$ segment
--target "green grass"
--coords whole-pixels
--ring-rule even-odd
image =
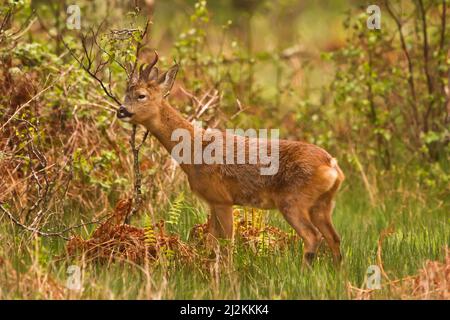
[[[431,192],[422,194],[426,201],[414,196],[405,197],[401,191],[397,196],[383,197],[376,206],[371,206],[362,186],[348,181],[339,196],[334,214],[335,225],[342,238],[342,250],[345,260],[340,270],[335,269],[327,249],[322,250],[312,270],[301,269],[302,245],[300,241],[290,246],[284,251],[264,256],[259,256],[237,243],[232,263],[228,266],[212,265],[208,267],[176,261],[167,261],[148,266],[138,266],[128,263],[105,265],[85,264],[83,268],[83,293],[64,290],[63,295],[67,297],[90,299],[152,299],[156,298],[171,299],[349,299],[347,284],[362,287],[368,265],[377,264],[377,244],[381,231],[389,227],[393,227],[394,233],[383,241],[382,256],[385,270],[392,280],[416,273],[427,259],[443,260],[443,247],[450,245],[450,233],[448,209],[446,203],[434,198]],[[32,239],[4,220],[0,231],[2,247],[1,257],[9,261],[13,269],[21,271],[13,276],[7,267],[0,268],[0,298],[38,298],[49,297],[36,279],[48,275],[63,287],[65,283],[67,266],[71,264],[83,265],[82,261],[57,260],[57,256],[64,255],[64,241],[46,238],[41,240]],[[188,241],[189,231],[194,224],[204,222],[207,213],[186,192],[186,199],[182,207],[178,224],[170,226],[172,232],[179,234],[183,240]],[[278,212],[265,212],[267,222],[288,231],[289,227]],[[397,298],[385,287],[375,294],[373,298]],[[143,219],[136,218],[132,224],[141,224]],[[161,210],[162,217],[169,210]],[[87,236],[89,229],[81,233]],[[23,281],[35,281],[28,285]],[[26,278],[27,273],[32,280]]]

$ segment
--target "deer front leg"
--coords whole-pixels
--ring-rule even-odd
[[[232,240],[233,236],[233,223],[232,206],[226,205],[211,205],[211,216],[209,224],[209,232],[214,238],[219,239],[227,239]]]
[[[232,206],[226,205],[211,205],[211,214],[208,227],[207,243],[207,247],[213,250],[217,249],[219,244],[218,240],[220,239],[233,240],[233,221]]]

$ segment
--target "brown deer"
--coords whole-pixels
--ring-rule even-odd
[[[259,170],[262,164],[222,164],[218,163],[208,164],[196,164],[180,163],[181,168],[187,175],[191,189],[210,205],[211,214],[208,226],[210,235],[216,239],[233,239],[233,224],[232,205],[240,205],[266,209],[278,208],[286,220],[304,241],[304,250],[303,261],[307,266],[311,265],[323,236],[331,249],[336,264],[341,261],[340,238],[332,224],[332,214],[336,192],[344,179],[344,175],[338,165],[336,160],[320,147],[305,142],[295,141],[279,140],[279,169],[274,175],[262,175]],[[178,65],[175,65],[160,75],[156,66],[157,58],[155,54],[155,59],[147,66],[141,66],[139,74],[129,82],[123,105],[119,108],[117,115],[121,120],[145,126],[171,154],[178,142],[172,140],[172,134],[177,128],[186,130],[194,135],[195,127],[164,99],[169,94],[178,70]],[[244,146],[247,150],[255,139],[245,138]],[[203,141],[204,146],[209,143]]]

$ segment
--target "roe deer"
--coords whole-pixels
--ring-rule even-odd
[[[279,171],[272,175],[260,175],[259,164],[194,164],[180,163],[181,168],[187,175],[191,189],[209,204],[211,211],[208,232],[213,238],[233,239],[233,224],[232,205],[241,205],[267,209],[278,208],[287,221],[304,241],[304,250],[303,261],[307,266],[311,265],[323,236],[331,249],[335,263],[341,262],[340,238],[333,226],[331,218],[336,193],[345,176],[338,165],[336,160],[320,147],[308,143],[296,141],[279,140]],[[178,70],[178,65],[173,66],[160,76],[156,67],[157,54],[154,60],[147,67],[141,66],[139,76],[133,77],[128,86],[123,105],[119,108],[117,115],[121,120],[145,126],[170,153],[178,142],[172,140],[172,131],[182,128],[194,134],[195,127],[164,99],[168,95],[173,84]],[[245,148],[249,147],[251,139],[246,138]]]

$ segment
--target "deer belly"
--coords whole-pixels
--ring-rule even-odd
[[[234,194],[234,199],[233,204],[238,205],[246,206],[263,209],[272,209],[276,207],[273,198],[270,194],[264,192],[258,193],[249,194],[244,191]]]
[[[232,196],[228,190],[223,184],[219,183],[212,178],[208,180],[193,180],[189,179],[189,183],[192,191],[201,198],[209,203],[213,203],[232,204]]]

